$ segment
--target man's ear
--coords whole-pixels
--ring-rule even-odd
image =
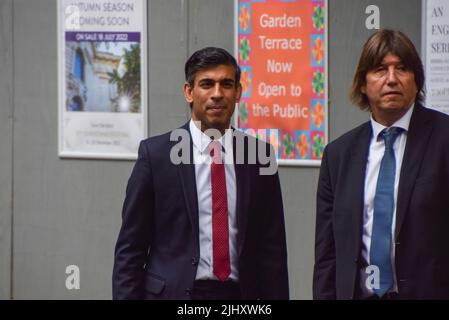
[[[189,83],[185,82],[187,83],[184,83],[184,88],[183,88],[185,99],[187,102],[187,103],[191,104],[193,101],[193,97],[192,92],[193,88],[191,87]]]
[[[237,87],[237,91],[236,102],[239,102],[240,99],[242,94],[242,85],[239,83]]]

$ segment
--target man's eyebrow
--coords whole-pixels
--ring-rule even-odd
[[[385,67],[391,64],[389,63],[382,62],[378,64],[373,67],[373,69],[380,67]],[[400,65],[405,66],[405,65],[402,61],[398,61],[393,63],[395,65]]]
[[[199,83],[202,83],[207,82],[205,83],[212,82],[216,82],[235,83],[235,80],[231,78],[225,78],[218,81],[216,81],[211,78],[204,78],[199,80]]]

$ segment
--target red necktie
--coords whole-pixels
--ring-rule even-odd
[[[209,150],[212,158],[211,167],[212,204],[212,232],[213,254],[213,272],[220,281],[225,281],[228,277],[230,273],[229,239],[228,220],[228,209],[225,171],[221,156],[221,144],[217,141],[212,141],[209,145]]]

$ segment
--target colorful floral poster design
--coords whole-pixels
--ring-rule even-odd
[[[269,133],[262,137],[277,145],[279,163],[289,165],[320,165],[323,149],[328,140],[327,71],[327,0],[236,0],[236,56],[242,71],[241,82],[243,93],[236,117],[236,126],[247,132],[254,132],[257,137],[258,130],[277,131],[276,140]]]

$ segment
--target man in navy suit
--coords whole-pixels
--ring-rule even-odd
[[[352,101],[363,109],[370,110],[371,120],[345,134],[328,145],[325,150],[318,183],[315,254],[313,293],[315,299],[449,299],[449,198],[447,194],[449,187],[449,116],[423,107],[424,72],[422,63],[412,42],[400,31],[386,29],[374,33],[365,43],[354,78],[351,95]]]
[[[122,224],[116,245],[113,278],[113,299],[289,299],[285,230],[282,199],[274,152],[270,146],[231,128],[230,120],[241,94],[240,69],[235,60],[226,50],[209,47],[197,51],[186,61],[184,95],[191,108],[191,120],[177,130],[141,141],[138,158],[128,183],[122,215]]]

